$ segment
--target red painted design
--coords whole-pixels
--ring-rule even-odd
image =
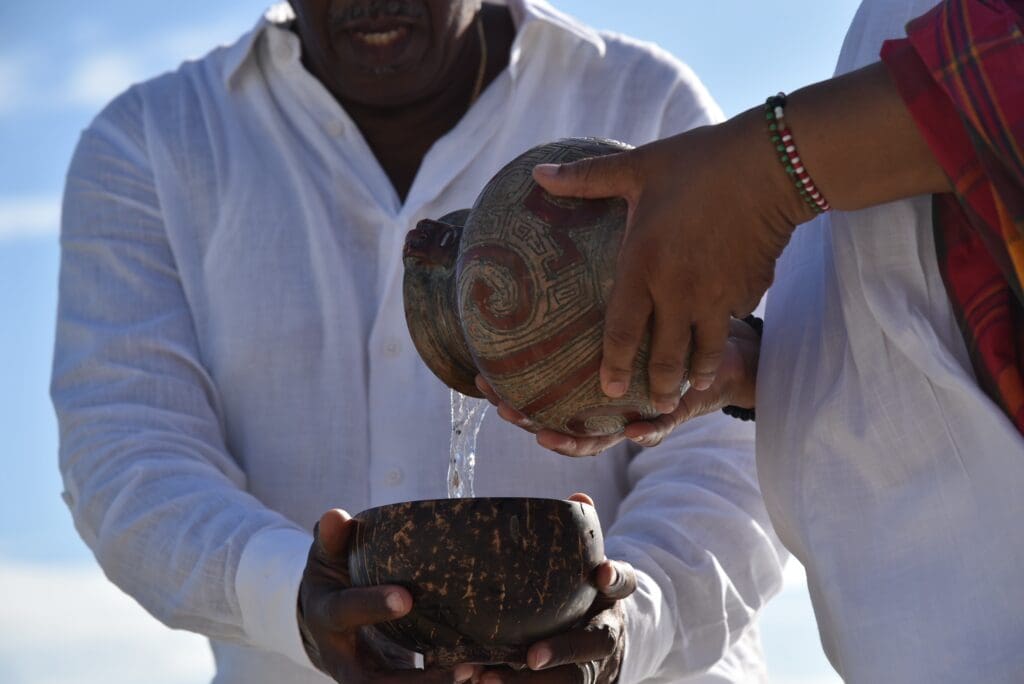
[[[592,308],[551,335],[527,347],[500,358],[493,359],[477,358],[478,370],[498,376],[515,373],[551,355],[590,329],[601,325],[603,318],[602,311]]]
[[[548,229],[548,233],[562,253],[558,256],[545,259],[543,265],[547,276],[554,279],[563,271],[585,261],[570,234],[572,229],[592,228],[596,225],[603,226],[602,220],[606,220],[609,208],[606,202],[596,201],[563,200],[559,204],[555,198],[539,186],[534,186],[523,201],[524,207],[532,214],[543,222]],[[566,201],[572,206],[564,206]]]
[[[536,398],[520,410],[528,416],[532,416],[542,411],[564,398],[567,394],[593,378],[599,372],[601,357],[599,350],[585,362],[576,367],[572,372],[553,383],[547,386],[543,394]]]
[[[534,284],[528,266],[519,254],[505,247],[494,244],[486,244],[472,247],[460,256],[460,262],[469,263],[475,260],[486,262],[489,267],[504,269],[507,273],[504,278],[508,282],[517,284],[521,289],[515,302],[515,306],[509,313],[496,313],[492,307],[493,298],[497,293],[492,285],[479,276],[469,286],[470,298],[482,317],[495,329],[505,331],[516,329],[528,321],[535,307],[535,297]]]

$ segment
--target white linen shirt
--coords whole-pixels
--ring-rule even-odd
[[[354,512],[385,503],[445,496],[450,426],[448,389],[429,372],[411,343],[403,316],[401,253],[404,237],[419,219],[470,206],[485,182],[507,161],[535,144],[567,136],[604,136],[638,144],[721,118],[720,112],[691,71],[653,46],[590,30],[537,1],[510,4],[517,31],[508,65],[456,126],[430,149],[403,204],[352,121],[325,88],[303,68],[287,6],[275,8],[241,41],[130,90],[109,105],[83,134],[68,176],[63,214],[60,304],[52,393],[59,417],[65,496],[79,530],[110,578],[166,624],[208,634],[217,660],[216,683],[325,682],[303,653],[295,619],[296,595],[316,519],[333,506]],[[760,681],[765,678],[754,614],[781,585],[780,552],[756,485],[751,427],[717,414],[682,427],[659,448],[641,450],[624,444],[593,459],[568,459],[538,448],[530,435],[490,415],[479,436],[476,494],[564,497],[578,490],[592,494],[605,527],[608,556],[628,560],[640,571],[640,588],[627,602],[627,648],[622,681],[677,681],[710,670],[693,681]]]
[[[804,566],[825,652],[845,681],[856,683],[1007,683],[1024,681],[1024,505],[1024,440],[1003,413],[979,388],[936,263],[930,197],[920,197],[857,212],[835,212],[798,229],[778,264],[776,281],[768,299],[758,381],[757,459],[764,495],[779,535]],[[936,4],[933,0],[866,0],[858,11],[842,51],[836,73],[844,73],[877,61],[883,40],[905,36],[904,25]]]

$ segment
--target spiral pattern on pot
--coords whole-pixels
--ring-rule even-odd
[[[502,169],[484,189],[470,213],[460,244],[456,273],[458,309],[467,344],[478,369],[503,398],[540,425],[575,434],[610,434],[620,431],[626,422],[656,415],[647,397],[646,352],[641,356],[631,392],[615,401],[601,393],[598,377],[605,306],[614,278],[615,259],[625,226],[626,206],[622,199],[585,200],[553,197],[532,181],[531,170],[537,163],[569,161],[626,149],[621,143],[592,139],[570,139],[533,148]]]

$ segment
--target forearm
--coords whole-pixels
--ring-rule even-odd
[[[77,528],[109,578],[164,624],[214,638],[284,652],[288,641],[272,635],[283,631],[267,618],[274,594],[289,591],[293,602],[310,536],[252,498],[212,465],[185,454],[195,453],[194,446],[171,445],[175,439],[159,445],[140,440],[137,427],[118,436],[108,432],[109,426],[94,425],[89,436],[62,431],[62,454],[66,498]],[[103,439],[104,445],[93,441],[92,437]]]
[[[145,151],[140,103],[130,92],[116,100],[83,135],[69,170],[62,217],[60,291],[51,393],[60,429],[60,464],[67,502],[77,527],[110,578],[166,624],[284,654],[301,663],[305,659],[294,618],[295,597],[310,536],[247,492],[245,474],[228,450],[223,433],[224,416],[217,386],[202,362],[192,312],[186,300],[166,234],[157,193]]]
[[[949,191],[949,182],[921,135],[884,66],[879,62],[849,74],[808,86],[788,95],[785,116],[801,159],[809,175],[834,209],[855,210],[911,196]],[[763,104],[748,111],[723,124],[731,128],[737,144],[753,162],[749,167],[737,171],[748,175],[749,183],[766,183],[771,190],[772,205],[765,212],[780,212],[792,226],[810,220],[815,213],[801,201],[769,138]]]
[[[856,71],[798,90],[789,96],[786,117],[797,140],[802,158],[818,186],[837,210],[856,210],[912,196],[950,191],[949,181],[926,144],[883,64],[878,62]]]

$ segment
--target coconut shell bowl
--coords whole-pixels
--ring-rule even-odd
[[[356,528],[348,559],[351,580],[355,586],[394,584],[406,587],[413,595],[413,610],[405,617],[372,627],[386,638],[444,667],[460,663],[523,664],[530,644],[565,630],[584,617],[596,596],[590,575],[604,558],[603,538],[596,510],[588,504],[566,500],[527,498],[470,498],[406,502],[369,509],[355,516]]]

